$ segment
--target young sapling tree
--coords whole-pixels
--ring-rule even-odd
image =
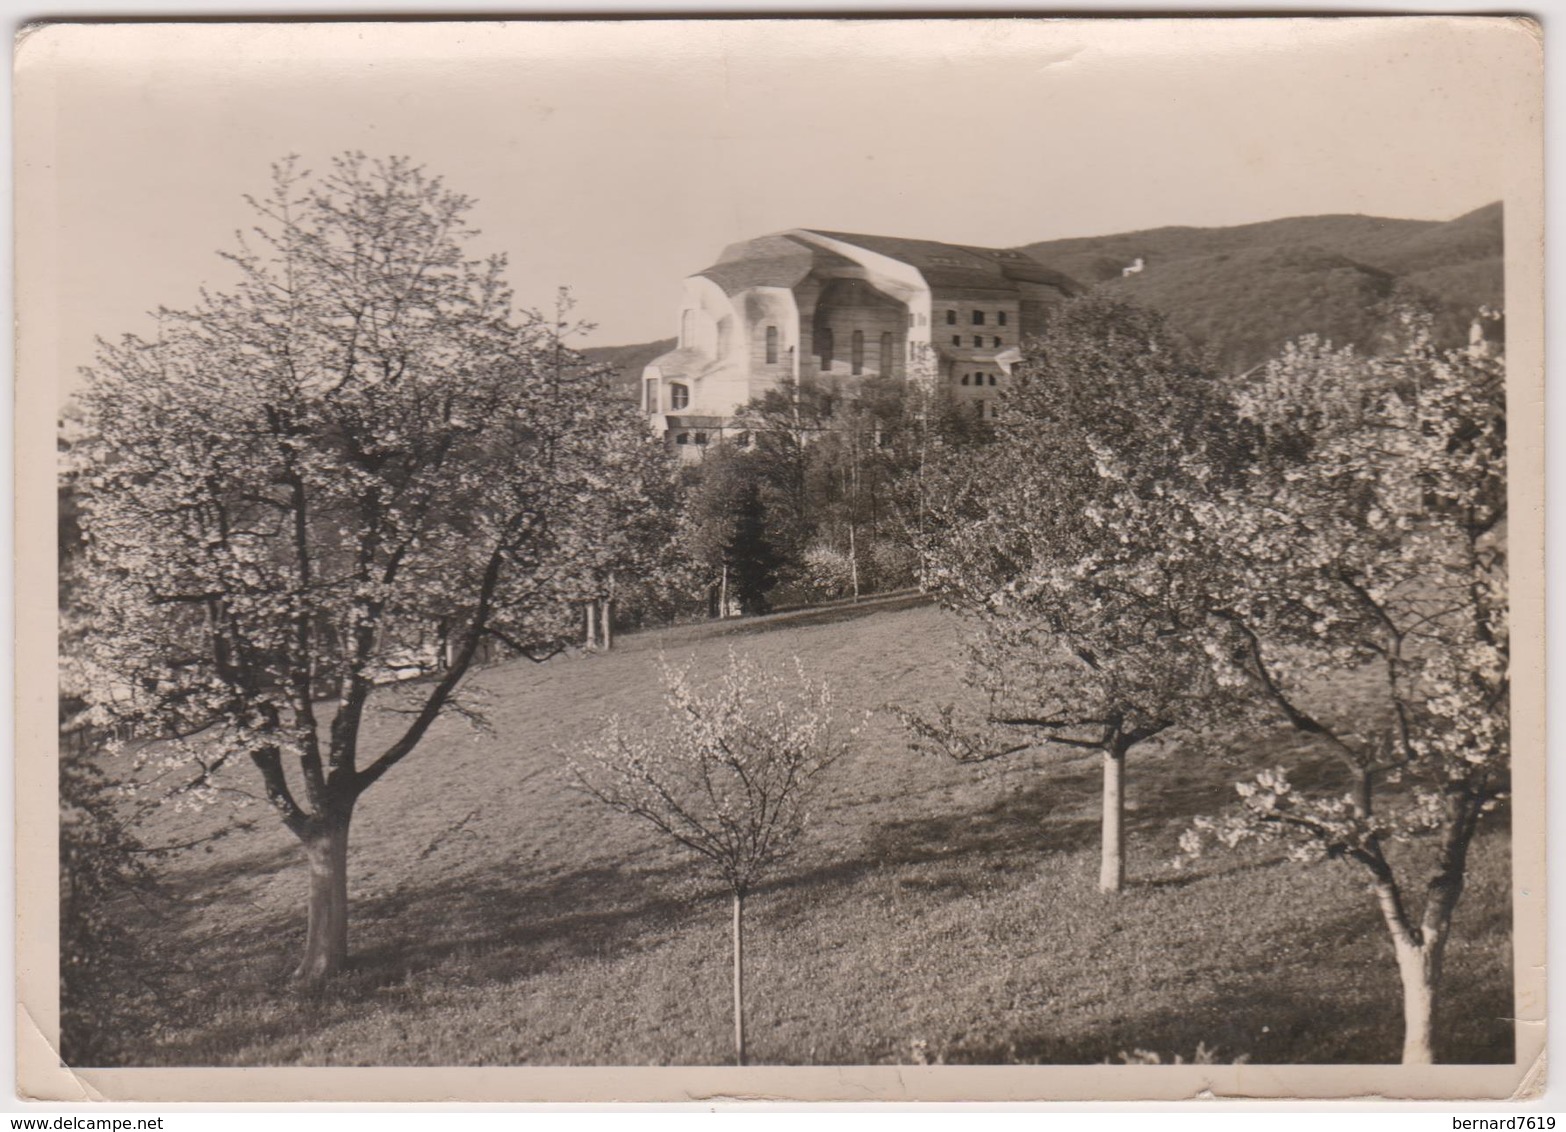
[[[845,753],[844,739],[833,735],[828,689],[811,681],[797,660],[795,683],[783,682],[731,650],[725,672],[711,689],[695,687],[690,669],[665,668],[668,719],[661,729],[634,727],[617,718],[572,761],[579,785],[597,802],[644,822],[679,845],[721,878],[732,897],[732,976],[735,1058],[741,1066],[746,1060],[744,989],[744,912],[746,899],[765,875],[796,846],[805,829],[824,773]]]

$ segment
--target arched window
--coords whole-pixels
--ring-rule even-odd
[[[670,407],[675,410],[685,409],[689,403],[689,391],[688,386],[678,383],[671,383],[669,387]]]
[[[765,333],[765,358],[766,364],[776,364],[778,360],[778,347],[779,343],[778,328],[774,326],[767,326]]]
[[[893,366],[892,345],[892,334],[888,332],[883,332],[880,338],[880,344],[878,362],[878,371],[885,375],[889,375],[892,371]]]
[[[864,335],[862,330],[857,329],[852,332],[851,339],[851,372],[855,375],[862,374],[864,362]]]
[[[833,331],[829,328],[824,328],[820,333],[819,350],[820,366],[821,370],[830,370],[832,365],[834,353],[834,342]]]
[[[695,310],[686,310],[682,312],[681,321],[680,344],[681,348],[690,348],[693,344],[695,325]]]

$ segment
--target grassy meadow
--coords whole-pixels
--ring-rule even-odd
[[[888,703],[927,707],[962,699],[960,627],[951,616],[914,598],[623,636],[614,652],[497,664],[470,681],[491,730],[443,719],[417,752],[361,800],[351,838],[352,971],[330,990],[311,997],[287,986],[304,934],[302,852],[262,807],[159,813],[146,841],[176,843],[238,818],[253,827],[158,864],[167,901],[127,905],[126,916],[159,961],[157,1005],[126,1043],[142,1065],[385,1065],[722,1064],[731,1059],[727,890],[655,835],[573,790],[564,757],[611,713],[656,727],[662,712],[659,656],[715,674],[732,647],[772,666],[799,655],[815,677],[829,680],[844,725]],[[1138,1049],[1190,1059],[1198,1045],[1254,1063],[1393,1062],[1400,1056],[1401,1020],[1393,951],[1359,875],[1345,864],[1299,865],[1256,845],[1176,868],[1177,840],[1193,816],[1228,805],[1246,768],[1296,760],[1289,734],[1236,737],[1232,762],[1188,760],[1174,744],[1131,752],[1127,891],[1115,898],[1096,892],[1100,777],[1096,755],[1031,753],[975,768],[910,754],[896,720],[877,712],[833,775],[802,847],[746,905],[749,1054],[755,1064],[1118,1062]],[[1478,838],[1446,965],[1447,1006],[1436,1049],[1442,1061],[1512,1061],[1509,839],[1501,816]],[[388,713],[375,724],[383,737],[400,721]],[[241,767],[229,784],[255,789]]]

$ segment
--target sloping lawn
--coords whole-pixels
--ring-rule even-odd
[[[730,1059],[726,892],[652,835],[573,790],[564,755],[613,713],[656,727],[662,710],[659,656],[715,674],[731,647],[773,665],[801,656],[815,677],[829,679],[845,726],[887,703],[929,707],[962,698],[959,626],[950,616],[913,600],[624,637],[613,653],[496,665],[470,683],[492,730],[449,719],[360,803],[351,852],[354,969],[327,993],[307,997],[286,985],[303,933],[303,855],[258,804],[238,812],[255,827],[163,864],[169,907],[126,911],[170,968],[160,1011],[134,1043],[142,1063],[171,1065],[720,1064]],[[1099,770],[1095,757],[1031,754],[976,769],[911,755],[893,718],[874,713],[833,779],[805,848],[748,902],[749,1046],[754,1063],[1099,1062],[1139,1049],[1190,1058],[1199,1044],[1256,1062],[1393,1062],[1400,1052],[1400,1013],[1392,950],[1359,876],[1345,864],[1298,865],[1257,847],[1175,868],[1176,840],[1192,816],[1228,804],[1246,767],[1292,761],[1288,734],[1250,738],[1228,763],[1184,759],[1174,747],[1131,754],[1129,890],[1115,898],[1096,892]],[[1448,1005],[1437,1052],[1444,1061],[1512,1061],[1509,848],[1504,815],[1478,841],[1447,964]],[[235,815],[162,812],[149,840],[183,841]]]

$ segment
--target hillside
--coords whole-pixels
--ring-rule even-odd
[[[1182,329],[1210,347],[1225,366],[1244,368],[1271,357],[1287,340],[1309,332],[1369,350],[1377,345],[1380,303],[1399,293],[1425,299],[1437,308],[1439,332],[1448,343],[1460,341],[1475,310],[1482,305],[1503,306],[1503,211],[1498,202],[1447,222],[1390,219],[1354,215],[1298,217],[1223,228],[1168,227],[1140,232],[1032,243],[1019,249],[1086,284],[1098,284],[1166,312]],[[1141,258],[1143,271],[1123,278],[1121,270]]]
[[[477,675],[469,689],[492,729],[441,720],[408,762],[367,795],[354,822],[350,882],[352,973],[325,996],[292,995],[285,982],[301,940],[305,871],[298,846],[258,804],[241,811],[256,828],[156,863],[170,899],[162,906],[126,903],[127,922],[160,958],[158,1013],[125,1042],[144,1063],[170,1065],[715,1065],[728,1056],[727,907],[723,890],[656,835],[598,807],[573,786],[564,758],[615,709],[637,727],[658,724],[660,657],[713,677],[734,649],[778,669],[796,655],[833,687],[835,718],[863,728],[834,774],[805,847],[750,899],[747,957],[751,1046],[755,1063],[1112,1062],[1136,1048],[1189,1059],[1200,1044],[1257,1064],[1395,1061],[1401,1023],[1391,947],[1358,874],[1340,865],[1296,865],[1265,846],[1205,857],[1186,869],[1170,864],[1192,816],[1227,804],[1245,767],[1300,760],[1292,738],[1246,731],[1228,764],[1192,758],[1173,744],[1136,753],[1128,775],[1129,889],[1117,898],[1096,891],[1100,770],[1093,753],[1029,753],[977,767],[913,755],[885,703],[931,709],[973,694],[960,681],[959,628],[953,617],[915,599],[626,635],[615,652],[500,664]],[[1511,1060],[1508,838],[1503,817],[1478,837],[1447,957],[1447,1055],[1456,1062]],[[163,844],[192,839],[224,812],[164,809],[149,836]],[[365,742],[402,730],[404,720],[382,713]]]
[[[614,346],[588,346],[580,350],[590,363],[610,365],[617,373],[616,385],[632,395],[636,393],[643,368],[655,358],[675,347],[676,340],[671,338],[648,343]]]

